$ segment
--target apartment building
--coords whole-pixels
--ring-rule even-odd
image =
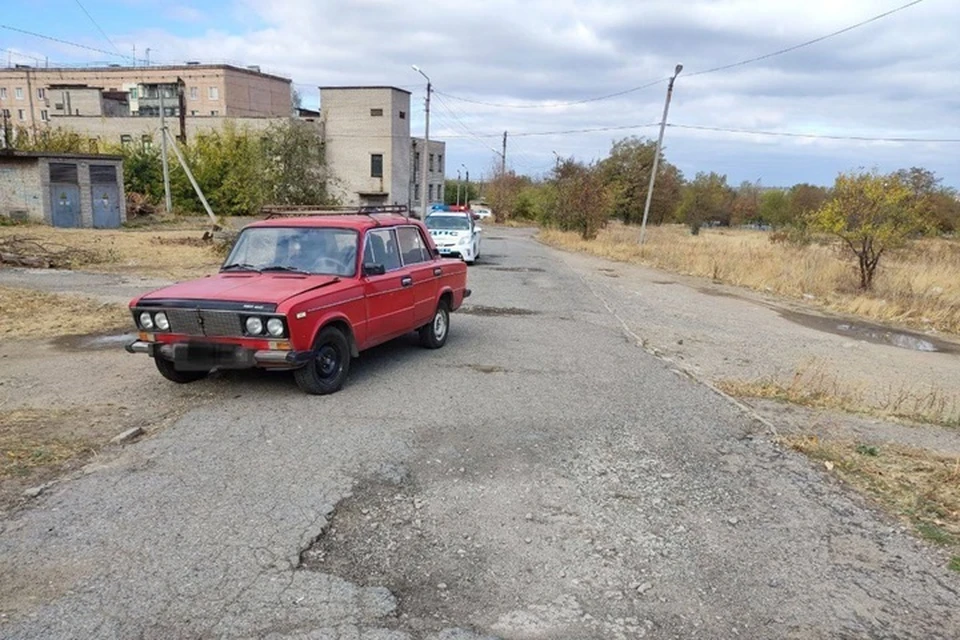
[[[114,114],[96,112],[95,104],[100,100],[92,93],[99,90],[103,96],[126,96],[128,115],[146,117],[159,116],[160,92],[163,94],[168,115],[179,115],[178,86],[183,86],[185,115],[197,117],[229,117],[252,118],[289,117],[292,112],[291,79],[260,72],[258,67],[189,63],[184,65],[137,67],[114,66],[90,68],[42,68],[20,65],[10,68],[0,68],[0,118],[5,117],[12,126],[22,126],[30,130],[46,125],[55,117],[109,116]]]
[[[410,137],[410,92],[390,86],[342,87],[320,87],[320,111],[323,124],[328,167],[331,174],[330,193],[347,205],[401,204],[410,207],[411,211],[420,211],[420,180],[423,140]],[[432,203],[442,201],[445,143],[438,141],[430,141],[428,200]]]

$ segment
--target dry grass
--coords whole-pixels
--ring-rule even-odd
[[[216,245],[202,240],[203,231],[156,229],[124,230],[60,229],[42,226],[0,227],[0,240],[12,236],[28,237],[37,242],[82,249],[94,258],[71,263],[71,268],[104,273],[134,273],[145,276],[177,280],[201,277],[215,271],[222,261],[222,253],[218,253]]]
[[[21,477],[27,475],[34,469],[41,467],[52,467],[60,465],[67,461],[92,452],[93,444],[86,438],[67,434],[51,435],[41,425],[61,423],[67,418],[70,412],[61,410],[18,410],[0,414],[0,474],[0,478],[11,477]]]
[[[826,464],[827,468],[838,474],[841,478],[880,501],[886,508],[911,522],[921,536],[939,544],[960,547],[960,459],[941,456],[928,451],[892,445],[870,446],[848,441],[826,441],[813,436],[797,436],[784,440],[790,447]]]
[[[718,388],[735,397],[768,399],[815,408],[832,409],[886,418],[895,418],[947,427],[960,427],[960,396],[956,391],[937,388],[914,388],[905,383],[896,387],[878,388],[841,382],[836,376],[827,372],[824,366],[814,362],[798,367],[791,376],[784,378],[771,376],[748,380],[725,379],[716,382]]]
[[[771,243],[769,233],[757,231],[703,229],[699,236],[692,236],[685,227],[675,225],[649,228],[644,247],[638,245],[638,228],[614,224],[603,230],[595,241],[583,241],[577,233],[542,230],[539,236],[545,243],[565,249],[583,252],[618,261],[642,264],[687,275],[709,278],[715,281],[798,299],[812,300],[821,306],[878,320],[958,334],[960,330],[960,242],[941,239],[922,240],[902,251],[883,257],[873,293],[865,294],[857,290],[856,265],[840,253],[837,247],[814,244],[803,248]]]
[[[128,307],[118,304],[102,304],[87,297],[47,293],[24,289],[0,287],[0,340],[30,338],[47,338],[65,335],[95,333],[133,327]]]

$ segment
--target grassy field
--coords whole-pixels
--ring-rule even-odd
[[[123,273],[179,280],[201,277],[215,271],[224,258],[211,243],[202,239],[202,229],[172,229],[160,226],[121,230],[57,229],[45,226],[20,226],[0,227],[0,243],[16,238],[34,248],[39,256],[45,249],[71,257],[70,251],[75,249],[76,257],[69,260],[69,268],[105,273]]]
[[[87,297],[70,295],[54,294],[19,288],[0,287],[0,339],[50,338],[63,335],[100,333],[120,329],[129,330],[133,325],[128,307],[118,304],[102,304]]]
[[[597,239],[585,242],[576,233],[542,229],[538,238],[550,245],[619,261],[639,264],[810,302],[835,310],[876,320],[960,334],[960,242],[940,239],[922,240],[881,260],[874,291],[869,293],[858,292],[856,265],[833,246],[814,245],[797,247],[770,242],[770,233],[757,231],[703,229],[699,236],[692,236],[685,227],[675,225],[648,228],[647,239],[642,249],[638,244],[639,228],[615,224],[602,231]]]

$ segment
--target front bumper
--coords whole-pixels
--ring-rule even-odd
[[[129,353],[147,354],[154,358],[160,357],[173,361],[179,370],[241,369],[257,367],[290,368],[301,366],[313,358],[315,353],[308,351],[271,350],[253,349],[237,345],[199,342],[160,343],[137,340],[124,346]]]

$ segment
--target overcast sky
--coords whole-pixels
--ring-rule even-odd
[[[928,0],[869,25],[792,52],[725,71],[699,75],[695,72],[758,56],[816,38],[905,4],[908,0],[485,0],[478,2],[366,0],[217,0],[159,4],[145,0],[81,0],[105,36],[74,0],[7,0],[0,23],[130,56],[135,43],[140,58],[150,46],[152,62],[203,61],[261,65],[262,69],[292,78],[308,106],[318,103],[317,85],[388,84],[412,90],[413,134],[422,134],[425,82],[409,65],[418,64],[432,79],[435,89],[430,136],[447,140],[448,175],[465,163],[474,178],[491,169],[503,130],[509,131],[507,163],[520,173],[542,174],[554,164],[553,152],[586,160],[603,158],[613,140],[629,135],[656,137],[657,127],[545,135],[524,134],[649,124],[661,120],[666,81],[610,99],[568,104],[645,85],[669,76],[678,62],[685,66],[677,82],[668,122],[683,125],[846,136],[960,139],[960,7],[957,0]],[[863,166],[888,170],[918,165],[934,169],[948,184],[960,187],[960,144],[818,140],[668,128],[665,156],[691,178],[698,170],[726,173],[731,184],[750,179],[769,186],[802,182],[830,184],[837,172]],[[0,29],[0,48],[16,62],[32,63],[18,54],[59,62],[124,62],[119,58]]]

